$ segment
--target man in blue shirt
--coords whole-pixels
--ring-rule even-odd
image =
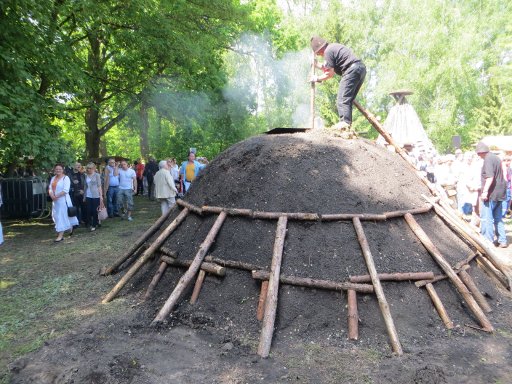
[[[189,152],[188,157],[188,161],[183,162],[180,168],[179,175],[180,173],[180,180],[182,180],[184,185],[184,193],[188,192],[189,187],[192,182],[197,176],[201,170],[207,166],[208,162],[206,158],[202,158],[207,164],[203,164],[196,160],[195,159],[195,152]]]

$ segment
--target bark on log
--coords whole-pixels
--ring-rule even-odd
[[[420,208],[413,209],[407,210],[395,211],[389,212],[385,212],[384,215],[385,215],[387,219],[399,217],[404,217],[405,213],[409,213],[414,215],[416,214],[420,214],[429,212],[432,208],[432,204],[428,204],[430,205]]]
[[[215,275],[220,277],[225,276],[225,268],[214,263],[206,262],[201,262],[200,269],[211,274]],[[166,263],[171,266],[183,268],[188,268],[192,265],[192,260],[187,260],[173,259],[166,256],[161,256],[160,260]]]
[[[202,212],[207,213],[212,213],[219,214],[223,211],[225,211],[225,208],[221,207],[213,206],[202,206],[201,209]]]
[[[432,284],[439,281],[444,280],[449,278],[448,276],[443,274],[444,275],[435,275],[433,279],[425,280],[420,280],[416,282],[415,283],[416,287],[420,288],[425,286],[428,284]],[[462,271],[470,268],[469,265],[464,265],[458,269],[454,269],[454,273],[458,274]]]
[[[474,281],[469,274],[465,271],[461,271],[458,275],[462,281],[467,287],[477,302],[483,310],[487,313],[492,312],[492,309],[482,293],[480,291]]]
[[[167,268],[168,264],[164,262],[161,262],[159,268],[155,274],[151,282],[148,287],[143,299],[144,301],[150,298],[156,286],[165,272]]]
[[[356,291],[349,289],[347,292],[348,321],[348,336],[349,340],[358,340],[358,319],[357,298]]]
[[[151,324],[155,324],[164,320],[168,316],[187,287],[199,270],[204,259],[210,247],[214,241],[224,222],[226,217],[226,212],[220,213],[205,239],[201,245],[190,266],[183,276],[179,280],[175,288]]]
[[[447,329],[453,329],[454,326],[447,313],[442,302],[436,292],[432,284],[428,283],[427,285],[426,283],[426,289],[433,303],[435,308],[444,324]]]
[[[380,273],[377,275],[380,281],[398,281],[421,280],[426,280],[434,278],[434,272],[409,272],[407,273]],[[370,275],[361,275],[359,276],[350,276],[349,280],[353,283],[367,283],[372,281]]]
[[[268,284],[269,284],[268,280],[265,280],[261,282],[261,286],[260,293],[257,310],[257,319],[258,321],[262,321],[264,317],[265,306],[266,302],[266,298],[268,290]]]
[[[367,221],[385,221],[387,217],[383,214],[321,214],[321,221],[333,221],[352,220],[355,218],[359,218],[360,220]]]
[[[204,270],[200,270],[197,277],[194,287],[192,295],[191,294],[190,304],[194,305],[197,301],[200,292],[203,284],[206,273]]]
[[[412,216],[413,215],[407,214],[404,217],[408,225],[432,256],[437,263],[454,284],[457,290],[464,299],[467,305],[473,313],[485,331],[489,332],[493,332],[493,327],[480,307],[465,285],[464,284],[453,270],[449,264],[435,246],[427,235]]]
[[[266,268],[253,264],[232,260],[228,260],[215,257],[208,255],[210,256],[206,256],[205,260],[209,262],[215,263],[222,266],[235,269],[248,270],[246,271],[261,270],[267,269]]]
[[[390,312],[388,303],[381,285],[375,266],[372,254],[371,253],[369,245],[359,218],[354,218],[353,221],[357,236],[372,282],[384,320],[391,343],[393,351],[398,355],[402,355],[403,352],[393,320]]]
[[[258,211],[254,211],[252,217],[255,219],[268,219],[277,220],[282,217],[287,215],[285,214],[287,213],[279,212],[268,212]]]
[[[186,208],[190,211],[195,213],[199,215],[202,215],[203,212],[202,212],[201,208],[194,205],[181,199],[177,199],[179,200],[176,200],[177,205],[182,206],[180,207]]]
[[[182,211],[157,238],[135,263],[126,273],[102,301],[103,304],[110,302],[124,286],[153,255],[154,252],[159,248],[181,223],[187,216],[190,211],[185,207]]]
[[[278,220],[274,245],[270,276],[265,306],[265,310],[259,344],[258,351],[258,355],[264,358],[268,357],[270,350],[274,329],[274,328],[278,297],[280,271],[285,240],[287,228],[287,216],[281,216]]]
[[[175,209],[174,206],[172,210],[171,208],[165,215],[163,215],[149,228],[136,240],[128,250],[109,267],[102,271],[101,275],[107,275],[111,274],[116,271],[118,267],[122,265],[125,261],[143,245],[145,241],[149,239],[162,225],[168,218]]]
[[[321,280],[309,278],[281,275],[280,278],[280,282],[284,284],[289,285],[328,290],[337,291],[342,291],[351,289],[357,292],[366,293],[373,293],[374,289],[372,285],[368,284],[361,284],[346,282],[338,282],[326,280]],[[269,280],[270,274],[269,272],[262,270],[254,270],[252,273],[252,277],[257,280]]]
[[[297,213],[287,213],[286,215],[289,220],[314,221],[319,221],[321,216],[316,213],[303,213],[299,212]]]

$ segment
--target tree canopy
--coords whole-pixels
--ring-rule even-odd
[[[412,89],[415,93],[409,98],[439,151],[450,151],[452,135],[460,135],[465,148],[486,134],[510,134],[512,130],[512,49],[511,4],[495,0],[464,1],[408,0],[329,1],[325,0],[251,0],[242,2],[231,0],[143,0],[122,2],[91,0],[4,0],[0,5],[0,171],[7,172],[31,158],[37,167],[46,168],[58,161],[68,162],[74,159],[97,159],[102,156],[116,155],[134,159],[141,157],[184,157],[191,146],[211,158],[236,141],[274,127],[307,125],[309,110],[310,36],[317,35],[346,44],[367,64],[368,75],[358,99],[383,120],[393,102],[387,93],[399,88]],[[337,119],[334,101],[338,82],[332,80],[317,87],[316,113],[329,125]],[[368,131],[368,123],[355,112],[355,130]]]

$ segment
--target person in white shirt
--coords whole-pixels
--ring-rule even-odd
[[[117,198],[119,211],[121,211],[123,207],[126,211],[127,220],[131,221],[133,220],[131,215],[134,208],[133,199],[133,195],[137,190],[137,182],[136,173],[133,169],[129,168],[126,160],[121,161],[121,169],[119,169],[119,189]],[[124,220],[124,214],[120,217]]]

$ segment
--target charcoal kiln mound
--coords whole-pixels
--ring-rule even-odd
[[[308,133],[254,137],[234,145],[217,157],[194,182],[184,201],[171,213],[135,256],[154,254],[158,255],[145,264],[133,257],[124,264],[122,269],[143,267],[126,292],[145,295],[150,317],[158,319],[170,295],[175,297],[173,303],[159,320],[172,324],[179,323],[215,329],[260,354],[263,335],[269,331],[273,349],[292,341],[315,342],[338,346],[350,345],[347,320],[355,320],[357,344],[385,350],[394,342],[385,306],[404,351],[425,344],[430,340],[468,331],[467,324],[485,329],[485,323],[451,280],[445,278],[432,284],[450,319],[443,323],[424,284],[420,289],[413,280],[368,282],[360,284],[373,291],[356,290],[357,314],[347,303],[347,293],[355,290],[342,284],[350,283],[354,276],[368,275],[372,268],[366,260],[369,252],[376,274],[429,272],[437,277],[447,272],[434,259],[404,218],[408,215],[418,224],[454,271],[467,273],[492,309],[501,299],[500,289],[477,267],[475,250],[448,228],[427,204],[422,195],[432,195],[405,161],[396,154],[365,140],[345,140],[314,131]],[[226,267],[221,274],[207,273],[196,279],[205,281],[201,285],[195,280],[201,263],[187,267],[200,253],[209,262]],[[293,284],[297,281],[321,281],[339,285],[328,289],[314,285]],[[275,257],[279,252],[279,227],[284,223],[285,232],[280,263]],[[500,311],[483,314],[484,318],[495,325],[500,322]],[[277,262],[281,279],[277,292],[272,277]],[[178,265],[168,258],[171,268],[159,257],[163,254],[177,256]],[[274,319],[269,313],[270,302],[278,300]],[[195,305],[189,302],[195,281],[197,293]],[[252,268],[267,273],[264,277],[256,278]],[[145,291],[154,274],[151,292]],[[193,278],[190,285],[184,284],[188,275]],[[385,304],[379,296],[379,286],[384,296]],[[266,292],[262,287],[270,279]],[[212,227],[219,229],[212,237]],[[294,281],[282,281],[285,276]]]

